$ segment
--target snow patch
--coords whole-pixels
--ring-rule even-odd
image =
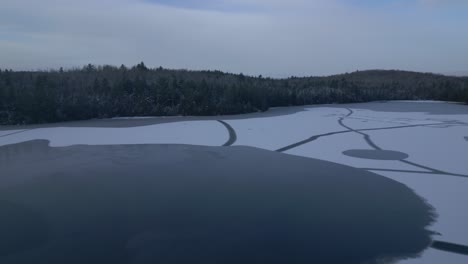
[[[119,128],[68,128],[64,127],[48,128],[42,128],[31,130],[5,137],[0,138],[0,146],[5,145],[19,143],[32,140],[40,139],[49,140],[52,147],[61,147],[75,145],[108,145],[131,144],[186,144],[195,145],[218,146],[223,145],[229,138],[228,133],[222,125],[215,121],[191,121],[189,122],[184,122],[161,124],[141,127]]]
[[[337,117],[341,116],[346,113],[346,109],[319,107],[321,108],[310,108],[305,111],[289,115],[264,118],[256,118],[237,120],[228,120],[227,122],[233,127],[237,134],[238,139],[235,145],[240,145],[251,146],[271,150],[275,150],[308,138],[314,135],[345,130],[336,121]]]
[[[5,131],[0,131],[0,137],[7,137],[7,136],[22,132],[22,131],[26,131],[24,130],[3,130]]]

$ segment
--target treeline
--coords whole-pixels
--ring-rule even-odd
[[[265,111],[270,107],[315,104],[363,102],[379,100],[439,100],[468,102],[468,79],[431,74],[397,71],[364,71],[326,77],[317,77],[277,79],[230,74],[217,71],[203,71],[171,70],[160,68],[150,69],[141,63],[131,68],[124,67],[86,65],[83,69],[27,72],[23,71],[0,70],[0,124],[24,124],[128,116],[214,115],[247,113],[257,111]]]

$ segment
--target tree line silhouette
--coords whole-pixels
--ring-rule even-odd
[[[334,103],[351,103],[381,100],[436,100],[468,102],[468,78],[454,77],[425,73],[377,70],[356,72],[325,77],[294,77],[279,79],[249,76],[212,71],[171,70],[162,68],[148,69],[143,62],[130,68],[123,66],[95,66],[90,64],[80,69],[40,71],[22,71],[0,70],[0,124],[26,124],[127,116],[219,115],[244,113],[267,110],[271,107]]]

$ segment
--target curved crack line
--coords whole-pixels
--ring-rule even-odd
[[[284,152],[312,142],[322,137],[330,136],[340,134],[350,133],[353,132],[362,135],[369,146],[376,150],[383,150],[378,145],[374,143],[369,135],[362,131],[372,131],[387,130],[404,128],[421,127],[426,127],[434,125],[440,125],[441,123],[424,124],[412,125],[406,125],[390,127],[377,128],[359,129],[355,129],[344,124],[344,119],[350,117],[354,113],[350,108],[345,108],[350,112],[344,116],[339,118],[338,123],[347,130],[326,133],[318,135],[313,136],[309,138],[276,150],[278,152]],[[425,166],[410,161],[404,160],[400,160],[398,161],[423,169],[427,171],[416,172],[419,173],[435,174],[442,175],[464,177],[468,177],[468,175],[459,174],[447,172]],[[385,171],[387,171],[383,169],[367,169],[365,170]],[[399,171],[401,172],[416,173],[412,171]],[[397,172],[400,170],[393,170]]]
[[[34,129],[28,129],[24,130],[18,131],[15,132],[3,135],[0,136],[0,138],[2,137],[6,137],[8,136],[17,134],[33,130]]]
[[[390,172],[413,173],[411,174],[421,174],[440,175],[452,176],[468,178],[468,175],[459,174],[453,173],[448,173],[440,171],[439,172],[429,171],[419,171],[407,170],[391,169],[371,168],[359,168],[361,169],[369,171],[373,171]]]
[[[365,133],[354,129],[344,124],[344,119],[351,116],[354,112],[351,108],[346,108],[349,112],[347,115],[339,119],[338,123],[342,126],[348,129],[353,132],[357,133],[363,136],[368,145],[372,148],[376,150],[384,150],[378,146],[378,145],[374,143],[369,135]],[[403,159],[402,159],[398,161],[416,167],[432,172],[433,174],[437,174],[451,176],[468,177],[467,175],[456,174],[436,169],[422,165]]]
[[[220,123],[227,129],[229,134],[229,138],[227,142],[222,145],[223,146],[232,146],[237,140],[237,135],[235,131],[231,125],[230,126],[227,122],[220,120],[216,120]]]
[[[342,134],[352,132],[350,131],[346,130],[344,131],[340,131],[327,133],[313,136],[309,138],[299,142],[286,146],[275,151],[278,152],[283,152],[293,149],[311,142],[316,140],[322,137],[334,135],[338,134]]]
[[[435,173],[442,174],[447,174],[449,173],[445,172],[432,168],[422,165],[406,160],[400,160],[400,162],[402,162],[412,166],[427,170],[431,171]]]
[[[322,137],[331,136],[338,134],[342,134],[349,133],[357,131],[361,132],[364,131],[371,131],[388,130],[405,128],[422,127],[441,124],[439,123],[437,123],[432,124],[425,124],[411,125],[395,126],[391,127],[375,128],[358,129],[352,130],[347,130],[331,132],[317,135],[313,136],[309,138],[276,150],[278,152],[284,152],[309,143],[314,141]]]
[[[338,120],[338,123],[343,127],[347,129],[351,132],[353,132],[362,135],[369,146],[376,150],[382,150],[382,148],[381,148],[374,143],[369,135],[363,132],[357,130],[351,127],[344,124],[344,120],[354,114],[354,112],[353,110],[349,108],[344,108],[349,111],[349,112],[346,116],[342,117]]]
[[[435,249],[444,251],[452,253],[464,255],[468,255],[468,246],[457,244],[447,242],[439,241],[433,241],[431,247]]]

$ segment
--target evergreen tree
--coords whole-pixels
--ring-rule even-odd
[[[206,115],[235,114],[259,111],[265,111],[270,107],[327,103],[340,103],[363,102],[377,100],[397,100],[409,99],[444,100],[468,102],[468,78],[446,77],[448,76],[399,71],[364,71],[327,77],[315,77],[276,79],[224,73],[220,71],[198,71],[159,69],[150,69],[142,62],[130,69],[123,65],[119,67],[87,65],[80,69],[36,72],[15,72],[5,69],[0,71],[0,124],[15,124],[49,122],[120,116],[143,115]]]

